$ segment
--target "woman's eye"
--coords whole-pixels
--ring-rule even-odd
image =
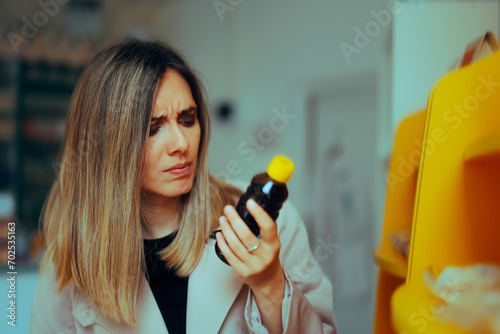
[[[187,115],[183,116],[180,120],[181,124],[186,125],[184,126],[189,126],[194,125],[196,118],[197,117],[193,114],[191,115]]]
[[[150,131],[149,135],[151,136],[157,133],[158,131],[161,127],[162,126],[158,125],[155,124],[150,126]]]

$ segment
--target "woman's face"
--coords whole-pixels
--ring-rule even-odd
[[[197,106],[192,96],[190,87],[181,75],[172,70],[167,70],[160,82],[154,104],[147,147],[143,185],[149,197],[162,198],[171,198],[180,196],[187,193],[191,190],[196,172],[198,150],[201,132],[197,116]]]

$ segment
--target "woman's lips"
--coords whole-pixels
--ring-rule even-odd
[[[180,168],[172,169],[165,171],[173,175],[180,176],[184,176],[188,174],[190,170],[191,166],[191,164],[189,164],[182,168]]]

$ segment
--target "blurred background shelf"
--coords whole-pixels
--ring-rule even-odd
[[[16,162],[14,187],[16,198],[16,215],[18,220],[22,222],[23,228],[33,231],[38,230],[38,221],[43,203],[56,176],[56,172],[52,166],[57,162],[57,158],[64,135],[65,116],[68,108],[71,95],[79,75],[82,71],[83,67],[74,68],[63,64],[43,62],[28,62],[20,61],[17,80],[16,133]]]

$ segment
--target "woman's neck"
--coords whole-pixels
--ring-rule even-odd
[[[148,229],[145,229],[144,234],[144,239],[157,239],[170,234],[178,229],[180,224],[179,217],[181,206],[181,197],[170,198],[147,195],[147,208],[145,212],[145,217],[147,221]]]

